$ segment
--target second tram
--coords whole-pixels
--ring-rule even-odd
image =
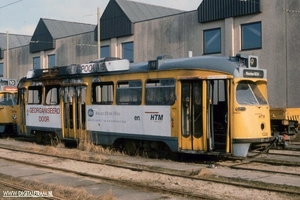
[[[18,81],[15,79],[0,79],[0,135],[9,135],[16,134],[17,132],[16,126],[17,120],[17,85]]]

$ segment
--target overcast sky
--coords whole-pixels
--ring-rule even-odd
[[[100,7],[101,14],[105,9],[109,1],[110,0],[0,0],[0,33],[6,33],[7,31],[11,34],[17,34],[32,35],[41,17],[42,18],[46,18],[66,21],[81,22],[79,23],[97,24],[97,7]],[[192,10],[196,10],[200,4],[202,0],[135,0],[133,1],[166,7],[189,11]]]

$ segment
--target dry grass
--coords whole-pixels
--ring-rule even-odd
[[[83,151],[97,153],[110,154],[114,154],[114,151],[108,148],[104,148],[101,146],[96,145],[91,142],[87,141],[84,141],[79,143],[77,149]]]
[[[210,177],[213,173],[208,169],[202,168],[204,169],[201,169],[197,175],[199,177]]]

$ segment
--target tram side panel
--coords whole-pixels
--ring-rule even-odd
[[[62,128],[61,117],[62,119],[61,107],[59,103],[59,95],[57,94],[58,88],[56,87],[50,89],[52,90],[47,90],[46,95],[43,91],[43,87],[41,85],[37,86],[32,86],[32,84],[29,80],[29,82],[22,82],[19,88],[19,104],[18,108],[19,110],[18,129],[19,135],[34,137],[37,143],[50,144],[55,141],[55,143],[62,139],[61,132]],[[56,92],[52,91],[56,90]]]
[[[97,144],[111,145],[118,139],[133,139],[151,141],[163,141],[170,147],[171,151],[177,151],[177,138],[171,136],[171,131],[170,106],[125,106],[117,105],[119,106],[111,105],[91,105],[87,107],[87,130],[93,132],[93,142]]]

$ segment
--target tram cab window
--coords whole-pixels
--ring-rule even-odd
[[[263,105],[267,104],[267,102],[257,86],[256,83],[249,81],[240,81],[236,89],[236,99],[239,104],[244,105]]]
[[[146,105],[172,105],[174,104],[176,99],[175,90],[175,79],[171,78],[169,79],[151,79],[146,81],[146,95],[145,99]]]
[[[1,93],[0,96],[0,105],[8,105],[12,106],[17,104],[17,94],[15,93]]]
[[[95,104],[111,105],[113,102],[113,82],[103,82],[99,83],[93,83],[92,86],[92,102]]]
[[[41,104],[42,102],[42,86],[32,86],[28,88],[28,104]]]
[[[46,104],[49,105],[57,105],[59,102],[59,87],[57,86],[47,86],[46,89]]]
[[[119,105],[139,105],[141,104],[142,94],[142,82],[139,80],[135,80],[131,81],[121,81],[117,83],[117,91],[116,96],[118,106]]]

